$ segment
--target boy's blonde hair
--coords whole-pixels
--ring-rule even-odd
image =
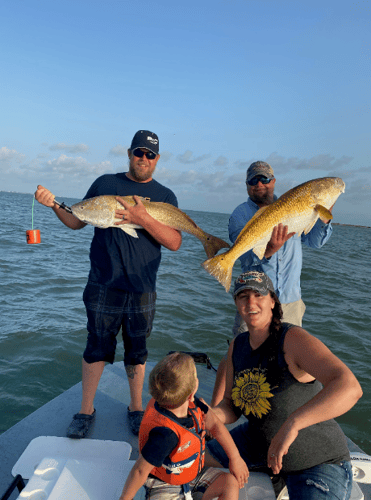
[[[192,393],[196,387],[195,364],[193,358],[187,354],[179,352],[175,352],[168,355],[164,358],[154,367],[149,376],[149,391],[153,398],[162,406],[170,408],[176,408],[182,405]]]

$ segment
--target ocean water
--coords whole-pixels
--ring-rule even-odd
[[[0,434],[35,410],[79,381],[81,377],[81,358],[86,339],[86,320],[82,297],[89,269],[88,253],[93,230],[90,225],[79,231],[72,231],[62,224],[51,210],[35,202],[32,219],[33,195],[0,192],[0,309],[1,313],[0,336]],[[353,370],[363,387],[364,395],[354,408],[338,420],[345,433],[366,452],[371,454],[371,309],[371,276],[370,265],[371,229],[335,225],[333,234],[328,243],[320,250],[304,249],[304,264],[302,276],[303,298],[307,307],[303,325],[309,332],[317,336],[341,359]],[[208,354],[213,365],[217,366],[227,349],[227,341],[230,337],[235,310],[232,298],[217,281],[206,272],[200,265],[206,258],[202,245],[195,237],[183,233],[183,244],[178,252],[164,251],[157,284],[158,299],[154,328],[148,342],[150,360],[158,360],[171,350],[203,351]],[[188,211],[188,215],[204,230],[228,241],[228,214]],[[27,245],[25,232],[32,227],[41,231],[41,245]],[[122,360],[123,350],[119,341],[115,361]],[[233,276],[237,276],[241,267],[236,263]],[[79,200],[65,199],[67,205]]]

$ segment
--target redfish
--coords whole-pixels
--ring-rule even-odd
[[[241,231],[234,244],[228,251],[218,255],[204,262],[202,266],[222,284],[228,293],[231,285],[232,271],[235,261],[242,255],[251,249],[261,260],[265,253],[267,245],[271,238],[274,227],[281,223],[288,226],[288,233],[295,232],[300,236],[303,232],[308,234],[318,219],[328,220],[333,218],[329,210],[335,202],[341,193],[345,192],[345,184],[342,179],[335,177],[326,177],[308,181],[289,190],[269,206],[264,207],[257,211]]]
[[[229,244],[221,239],[205,232],[186,214],[173,205],[161,202],[152,202],[145,198],[141,198],[141,201],[150,215],[158,221],[174,229],[188,233],[198,238],[201,242],[209,259],[215,255],[222,248],[230,248]],[[120,219],[115,218],[115,211],[123,208],[114,195],[104,195],[84,200],[74,205],[71,208],[73,215],[82,221],[100,228],[114,227],[127,233],[133,237],[138,237],[135,229],[142,229],[141,226],[129,224],[115,225]],[[134,206],[136,203],[133,196],[125,196],[121,199]]]

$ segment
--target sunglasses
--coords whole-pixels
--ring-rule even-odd
[[[138,148],[139,149],[136,149],[132,152],[134,156],[138,157],[136,158],[141,158],[145,155],[147,159],[152,160],[154,160],[155,159],[157,155],[151,151],[145,152]]]
[[[251,186],[255,186],[260,182],[263,184],[268,184],[270,183],[272,179],[268,179],[267,177],[263,176],[257,176],[246,182]]]

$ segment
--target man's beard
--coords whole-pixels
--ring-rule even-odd
[[[129,159],[129,172],[135,181],[139,182],[143,182],[151,178],[152,177],[153,171],[147,171],[149,170],[143,171],[139,169],[138,168],[138,172],[133,166],[132,168],[131,164]]]
[[[266,193],[259,195],[253,195],[255,196],[250,195],[250,197],[253,202],[257,204],[268,205],[272,204],[274,200],[273,196],[274,195],[266,191]]]

